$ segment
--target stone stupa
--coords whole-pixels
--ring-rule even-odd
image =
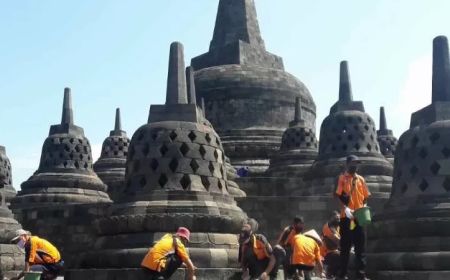
[[[9,159],[6,154],[6,150],[4,146],[0,146],[0,175],[2,178],[0,182],[0,187],[4,188],[3,189],[3,192],[5,196],[6,202],[9,203],[16,194],[16,192],[13,186],[12,181],[12,177],[11,164]]]
[[[0,193],[0,279],[12,277],[17,275],[19,271],[23,270],[24,266],[24,255],[15,244],[11,244],[11,240],[15,235],[16,230],[21,228],[20,224],[15,220],[12,213],[7,206],[6,199],[11,192],[6,187],[10,181],[10,176],[5,173],[11,174],[11,167],[8,160],[8,165],[7,172],[4,172],[1,168],[0,175]],[[0,151],[4,151],[4,147],[0,147]],[[4,160],[2,164],[3,167]]]
[[[270,166],[267,172],[268,176],[273,177],[303,177],[304,175],[309,169],[318,155],[318,142],[315,135],[314,129],[306,126],[302,114],[300,97],[296,97],[295,115],[294,120],[289,123],[289,128],[283,133],[280,151],[271,158],[270,162]]]
[[[283,132],[294,116],[294,104],[296,96],[301,98],[304,115],[304,120],[308,127],[315,128],[316,109],[312,96],[304,84],[295,77],[284,70],[282,58],[266,51],[265,45],[260,32],[254,0],[220,0],[217,15],[213,36],[208,52],[192,59],[191,64],[195,70],[195,80],[198,98],[204,98],[206,105],[206,116],[212,124],[222,139],[225,151],[230,158],[232,165],[236,167],[248,167],[252,174],[262,174],[269,166],[270,155],[279,149]]]
[[[396,146],[398,141],[397,139],[393,134],[392,130],[388,129],[386,119],[384,107],[380,107],[380,127],[378,131],[377,132],[377,139],[379,143],[381,152],[389,161],[392,164],[394,164],[394,157]]]
[[[101,155],[94,165],[94,170],[100,178],[108,187],[108,194],[113,201],[119,200],[125,188],[125,179],[126,157],[127,157],[130,140],[127,136],[126,132],[122,130],[121,123],[120,109],[118,107],[116,110],[114,130],[110,131],[110,135],[104,141],[102,147]]]
[[[237,234],[246,216],[229,193],[225,162],[225,156],[220,138],[211,126],[206,124],[202,110],[192,103],[188,103],[183,47],[180,43],[172,43],[170,53],[166,101],[165,105],[151,105],[148,123],[142,126],[134,133],[130,145],[126,165],[126,187],[123,203],[114,204],[107,215],[96,223],[99,235],[94,246],[84,255],[81,269],[70,272],[69,279],[85,279],[89,276],[107,278],[119,275],[126,275],[124,279],[145,279],[140,268],[140,263],[148,248],[164,234],[168,232],[175,232],[180,225],[191,229],[191,241],[189,245],[189,253],[198,269],[199,279],[227,279],[238,270],[238,255]]]
[[[332,194],[335,189],[338,176],[345,171],[345,160],[348,155],[355,155],[359,157],[361,161],[358,172],[364,177],[371,192],[376,196],[387,198],[391,188],[393,167],[381,153],[377,139],[375,124],[372,118],[365,112],[363,102],[353,100],[347,61],[343,61],[340,65],[340,75],[339,100],[330,108],[330,113],[323,121],[320,132],[319,154],[311,169],[306,175],[306,179],[310,184],[310,189],[306,192],[317,194]]]
[[[73,114],[70,88],[64,89],[64,98],[61,123],[50,127],[49,135],[43,145],[39,167],[37,171],[26,181],[22,183],[21,190],[12,202],[12,207],[22,209],[39,206],[62,204],[81,203],[109,202],[110,200],[106,192],[106,185],[98,178],[93,169],[90,141],[84,135],[83,128],[75,125],[73,121]]]
[[[411,115],[410,127],[399,139],[395,154],[394,179],[391,195],[383,213],[375,217],[375,223],[369,231],[368,248],[370,252],[368,264],[376,280],[398,279],[402,280],[411,279],[450,279],[450,141],[450,72],[449,51],[447,38],[439,35],[433,42],[432,103]]]

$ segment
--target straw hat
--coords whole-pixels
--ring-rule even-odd
[[[313,239],[317,242],[319,243],[323,243],[322,242],[321,238],[317,232],[313,229],[314,230],[310,230],[304,233],[304,235]]]

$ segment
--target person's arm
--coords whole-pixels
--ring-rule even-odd
[[[264,280],[269,279],[269,273],[273,270],[276,263],[276,260],[274,255],[272,255],[271,254],[269,263],[265,270],[259,277],[259,279]]]
[[[13,280],[18,280],[22,279],[25,275],[25,272],[29,272],[30,270],[30,264],[27,262],[25,262],[25,266],[24,271],[23,271],[17,276],[10,279]]]
[[[288,236],[289,232],[289,230],[288,232],[289,227],[285,227],[287,228],[284,228],[277,241],[277,244],[281,246],[285,246],[286,244],[286,240]]]
[[[324,278],[325,277],[323,265],[321,260],[318,260],[316,263],[318,271],[320,275],[320,278]]]
[[[184,261],[184,262],[187,268],[188,272],[188,279],[191,280],[195,279],[195,272],[196,268],[190,258]]]
[[[370,197],[371,194],[366,183],[364,178],[362,176],[361,178],[362,185],[363,187],[364,197],[363,204],[366,205],[369,197]]]

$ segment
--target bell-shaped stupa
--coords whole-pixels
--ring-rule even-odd
[[[270,166],[267,172],[268,176],[273,177],[302,177],[308,171],[318,154],[318,142],[316,138],[314,130],[306,125],[302,115],[301,101],[299,96],[296,98],[295,115],[294,120],[289,123],[289,128],[284,132],[280,149],[280,151],[273,156],[270,161]]]
[[[377,133],[374,121],[365,111],[362,101],[353,101],[348,65],[346,61],[340,63],[340,76],[339,99],[331,108],[330,113],[324,120],[321,126],[318,158],[314,163],[307,175],[307,179],[311,185],[311,192],[321,194],[332,194],[336,186],[336,181],[339,174],[345,171],[345,160],[348,155],[355,155],[359,157],[361,161],[358,172],[365,178],[370,190],[373,194],[378,193],[383,196],[387,196],[391,189],[393,167],[382,154],[377,139]]]
[[[376,279],[448,279],[450,275],[449,271],[450,255],[450,188],[450,72],[449,51],[447,37],[439,36],[433,40],[433,61],[432,100],[431,104],[412,114],[410,125],[410,129],[403,133],[399,140],[395,154],[394,177],[391,195],[383,213],[375,217],[375,223],[369,231],[368,248],[370,252],[368,264]]]
[[[37,171],[26,181],[22,183],[21,190],[12,202],[12,208],[27,208],[31,207],[62,204],[81,203],[110,202],[110,200],[106,192],[106,185],[98,178],[93,169],[92,162],[91,147],[89,141],[84,135],[83,128],[75,125],[73,121],[73,115],[70,88],[64,89],[64,98],[61,123],[50,127],[49,135],[43,145],[39,167]]]
[[[12,181],[12,175],[11,164],[9,159],[6,154],[6,150],[4,146],[0,146],[0,178],[1,176],[0,183],[0,188],[3,188],[3,192],[7,203],[9,203],[11,200],[16,194],[16,192],[13,186]]]
[[[136,271],[128,270],[129,273],[140,273],[140,262],[149,247],[165,233],[175,231],[180,225],[191,229],[191,240],[188,251],[197,267],[212,269],[238,267],[237,259],[238,253],[236,233],[246,215],[236,204],[228,189],[226,159],[220,138],[211,126],[206,123],[201,109],[188,100],[184,62],[183,47],[180,43],[172,43],[170,53],[166,101],[165,105],[151,105],[148,123],[139,128],[134,134],[130,144],[126,165],[126,188],[123,202],[112,206],[110,215],[98,221],[99,236],[95,245],[84,257],[82,268],[95,268],[107,274],[111,269],[136,269]],[[191,100],[195,100],[195,93],[191,91]],[[128,257],[122,259],[124,251]]]
[[[125,188],[125,175],[126,161],[130,140],[127,136],[126,132],[122,130],[120,110],[118,107],[116,110],[114,130],[110,131],[110,135],[104,141],[102,147],[101,155],[94,165],[94,170],[101,179],[108,187],[108,194],[113,201],[119,200]]]
[[[313,99],[309,91],[303,83],[295,77],[285,71],[282,58],[266,51],[265,45],[261,35],[254,0],[220,0],[217,15],[213,36],[208,52],[192,59],[191,63],[195,71],[195,80],[198,98],[204,98],[206,107],[206,116],[212,124],[222,139],[225,151],[230,158],[232,165],[236,167],[248,167],[251,173],[262,173],[268,168],[270,156],[279,149],[283,132],[294,115],[294,104],[296,96],[301,98],[305,122],[308,127],[315,128],[316,109]]]
[[[394,157],[396,146],[398,141],[397,139],[393,134],[392,130],[388,129],[386,119],[384,107],[380,107],[380,127],[378,131],[377,132],[377,139],[379,143],[381,152],[391,163],[392,164],[394,164]]]

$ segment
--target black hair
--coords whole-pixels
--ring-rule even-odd
[[[302,216],[295,216],[293,220],[295,224],[300,223],[304,224],[304,220]]]

